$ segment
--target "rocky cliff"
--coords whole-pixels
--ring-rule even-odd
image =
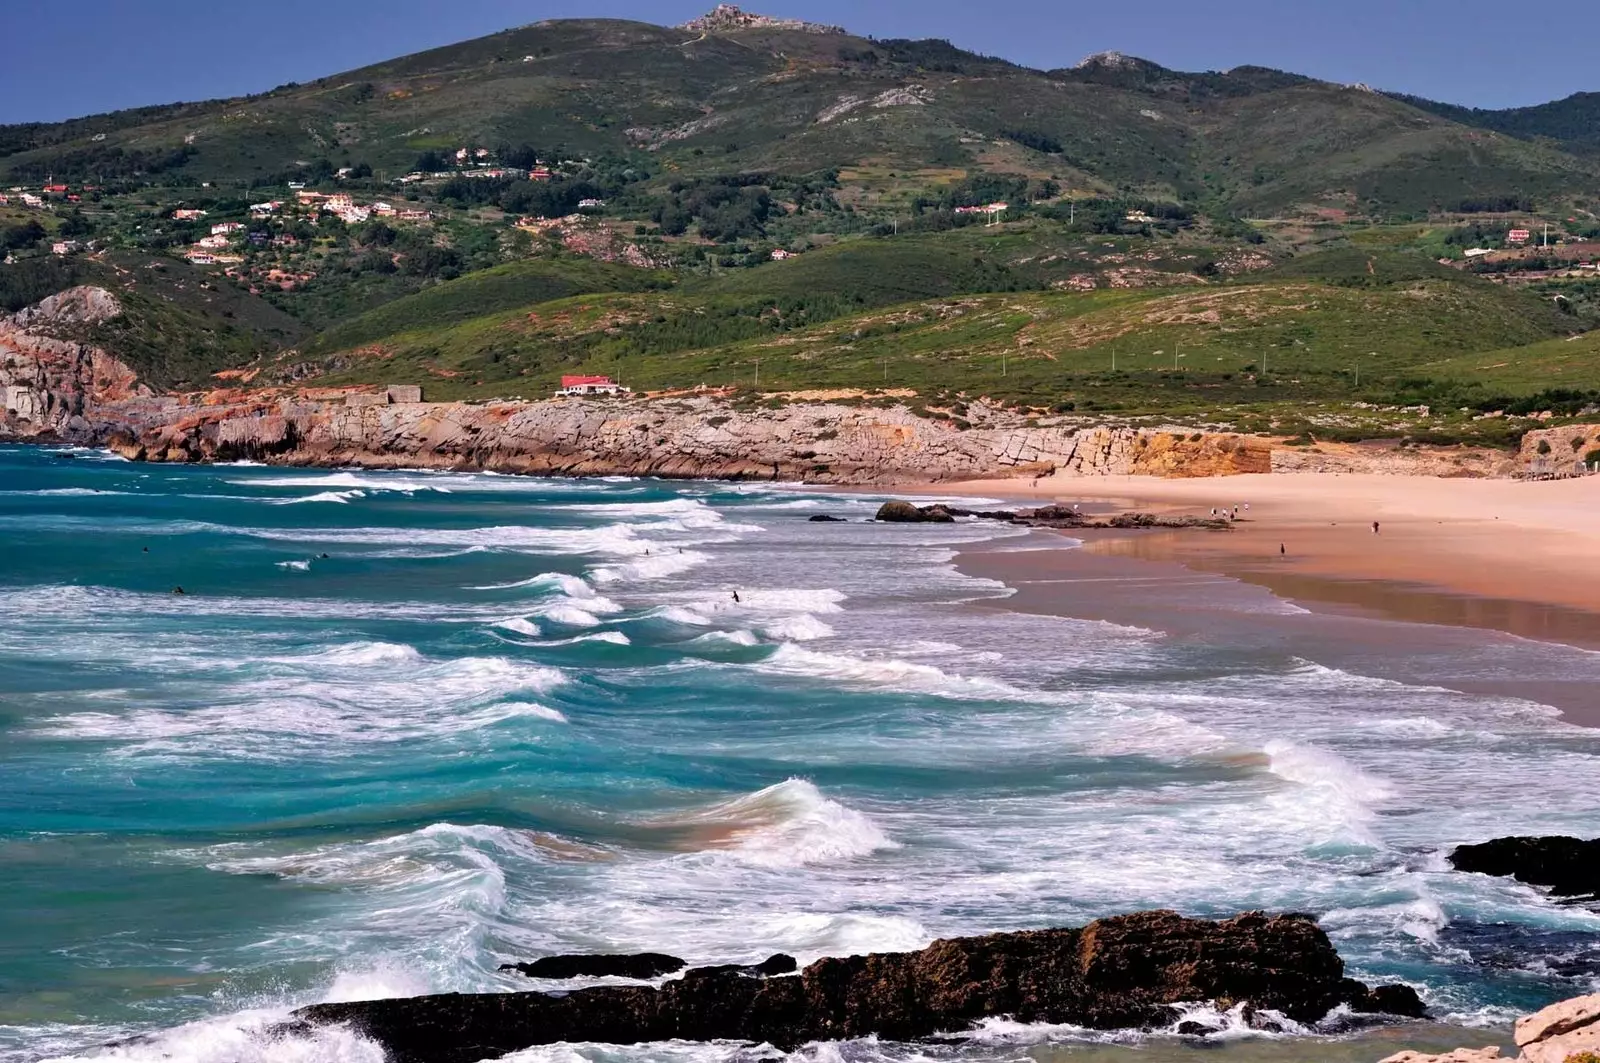
[[[1143,428],[1097,424],[1082,418],[1029,418],[975,401],[967,428],[908,408],[820,401],[754,405],[718,395],[476,404],[387,401],[393,397],[279,390],[225,391],[180,397],[154,395],[122,362],[84,340],[95,326],[123,312],[112,294],[97,288],[77,288],[0,321],[0,438],[109,445],[130,459],[158,461],[255,460],[282,464],[483,469],[546,475],[612,475],[781,480],[862,485],[1034,476],[1055,472],[1077,475],[1209,476],[1280,471],[1375,471],[1451,475],[1496,475],[1512,471],[1509,456],[1483,451],[1325,447],[1297,450],[1260,438],[1177,427]]]
[[[127,366],[100,349],[69,337],[123,313],[117,299],[104,289],[83,287],[63,292],[9,317],[0,317],[0,394],[4,404],[0,416],[0,435],[22,439],[91,436],[97,410],[151,395]]]

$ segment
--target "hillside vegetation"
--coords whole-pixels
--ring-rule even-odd
[[[547,21],[255,96],[0,129],[0,169],[29,191],[0,205],[0,309],[12,310],[76,283],[114,288],[129,312],[94,335],[156,387],[423,385],[429,399],[545,396],[567,372],[606,373],[641,391],[724,386],[750,404],[821,389],[867,403],[907,398],[928,416],[959,420],[980,395],[1033,411],[1127,420],[1181,419],[1284,434],[1512,441],[1541,415],[1576,416],[1600,403],[1599,155],[1587,143],[1588,96],[1516,112],[1474,112],[1258,67],[1190,74],[1114,53],[1038,71],[936,41],[880,40],[723,18],[688,29],[614,20]]]
[[[878,165],[894,170],[971,167],[1033,172],[1085,193],[1127,192],[1180,199],[1210,196],[1241,210],[1269,212],[1310,201],[1389,212],[1446,208],[1464,195],[1587,196],[1598,172],[1593,160],[1565,151],[1591,143],[1581,121],[1593,107],[1566,100],[1555,113],[1471,112],[1253,67],[1191,75],[1120,56],[1098,57],[1078,66],[1042,72],[979,56],[938,41],[875,41],[844,34],[735,28],[703,33],[617,20],[567,20],[535,24],[251,97],[139,109],[59,124],[0,127],[0,170],[17,180],[154,178],[187,182],[269,180],[304,170],[362,164],[396,177],[429,151],[468,145],[531,145],[556,155],[635,157],[651,174],[684,175],[769,170],[792,174]]]
[[[14,311],[67,288],[82,285],[100,286],[116,294],[124,309],[123,315],[87,330],[63,336],[104,346],[137,372],[142,380],[160,390],[214,387],[213,373],[249,362],[301,341],[309,331],[298,321],[269,304],[227,285],[216,285],[208,275],[181,262],[144,256],[110,255],[99,261],[36,259],[0,268],[0,312]]]

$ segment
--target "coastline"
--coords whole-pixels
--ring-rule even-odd
[[[1537,482],[1370,475],[1275,474],[1178,481],[1128,477],[1081,479],[1051,477],[1030,485],[990,480],[940,486],[950,496],[990,496],[1039,504],[1085,502],[1121,509],[1206,516],[1213,506],[1240,506],[1240,519],[1230,532],[1081,533],[1086,553],[1107,558],[1182,565],[1187,570],[1226,576],[1264,587],[1283,598],[1327,610],[1400,620],[1491,629],[1525,637],[1600,649],[1600,478]],[[904,488],[928,495],[926,486]]]
[[[1416,478],[1295,476],[1281,475],[1192,481],[1051,479],[1023,495],[1014,483],[987,481],[945,486],[945,494],[1044,503],[1082,501],[1089,512],[1106,508],[1208,515],[1211,502],[1250,500],[1250,515],[1229,531],[1036,531],[1031,538],[967,547],[955,559],[960,572],[1002,582],[1016,592],[1001,608],[1117,623],[1161,631],[1180,639],[1299,648],[1329,667],[1353,666],[1388,678],[1415,681],[1424,662],[1524,639],[1564,652],[1600,650],[1600,534],[1583,523],[1600,508],[1600,480],[1542,482],[1439,480]],[[1428,674],[1425,681],[1461,691],[1530,701],[1556,708],[1570,724],[1600,728],[1600,711],[1589,684],[1537,671],[1503,675]]]

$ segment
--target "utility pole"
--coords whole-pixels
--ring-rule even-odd
[[[1116,370],[1116,347],[1114,342],[1112,349],[1112,368],[1113,374]]]
[[[1002,375],[1004,378],[1007,374],[1007,353],[1003,348],[1002,353]]]
[[[1179,359],[1181,356],[1181,343],[1175,344],[1174,365],[1174,373],[1179,369]]]
[[[760,388],[759,376],[760,360],[758,356],[755,360],[755,387]]]

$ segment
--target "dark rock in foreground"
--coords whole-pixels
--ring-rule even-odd
[[[810,523],[845,523],[849,521],[845,518],[841,518],[828,515],[814,515],[808,518]]]
[[[548,979],[568,979],[582,977],[616,977],[649,980],[682,970],[686,965],[686,960],[655,952],[629,955],[561,955],[545,957],[529,963],[503,965],[500,970],[517,970],[530,977]]]
[[[1561,836],[1544,837],[1508,837],[1456,848],[1450,855],[1450,862],[1456,870],[1513,878],[1527,884],[1548,887],[1555,896],[1584,897],[1600,894],[1600,841]]]
[[[312,1006],[295,1013],[299,1021],[315,1025],[347,1024],[383,1045],[394,1063],[470,1063],[537,1045],[564,1042],[638,1043],[671,1040],[739,1040],[791,1049],[808,1042],[873,1036],[902,1041],[966,1029],[986,1017],[1007,1016],[1022,1022],[1070,1023],[1098,1029],[1168,1026],[1178,1002],[1205,1001],[1276,1011],[1298,1022],[1314,1022],[1342,1003],[1360,1012],[1420,1017],[1424,1010],[1414,991],[1402,986],[1369,987],[1343,976],[1343,962],[1311,916],[1250,914],[1219,922],[1183,918],[1173,912],[1150,912],[1095,921],[1082,929],[1057,929],[938,941],[920,952],[820,959],[794,977],[759,978],[713,969],[660,986],[603,986],[561,994],[527,993],[446,996]]]

